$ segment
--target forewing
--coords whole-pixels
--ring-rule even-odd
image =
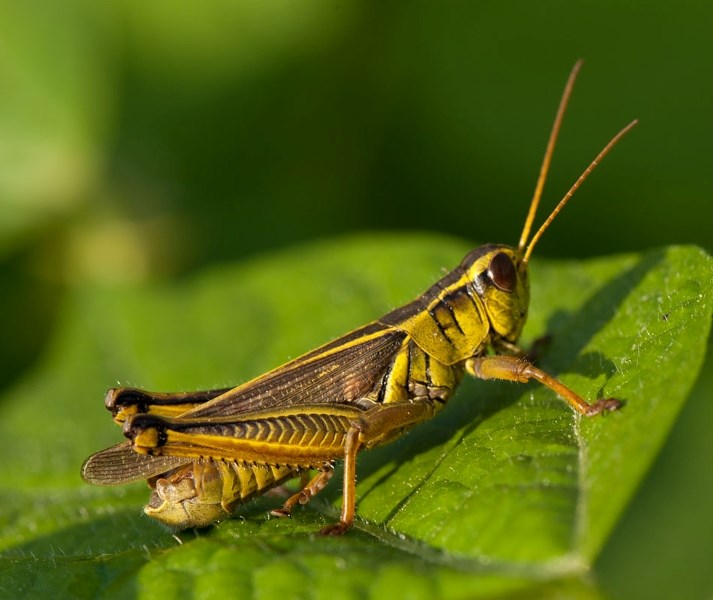
[[[251,380],[196,408],[183,414],[180,418],[192,419],[197,417],[228,416],[259,410],[279,408],[303,404],[350,404],[366,396],[376,385],[390,366],[392,358],[403,342],[407,334],[376,322],[358,329],[263,375]]]
[[[372,391],[388,369],[392,358],[403,342],[406,334],[395,329],[378,323],[372,323],[354,331],[265,374],[243,384],[185,413],[173,420],[178,423],[209,417],[227,417],[300,405],[350,405]],[[138,453],[133,450],[130,442],[124,442],[96,453],[89,457],[82,466],[82,476],[88,482],[100,485],[115,485],[156,476],[191,462],[185,456],[151,455]],[[199,435],[190,438],[197,443],[200,439]]]

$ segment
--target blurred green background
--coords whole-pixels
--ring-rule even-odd
[[[553,162],[544,205],[551,207],[612,135],[635,116],[642,122],[583,188],[538,246],[538,255],[577,257],[635,251],[673,243],[694,243],[713,250],[713,180],[709,166],[713,99],[713,4],[690,0],[679,2],[482,2],[230,1],[182,2],[0,1],[0,310],[4,318],[0,350],[0,386],[6,390],[30,370],[50,339],[66,293],[75,286],[137,285],[185,276],[205,266],[353,230],[425,230],[443,232],[478,242],[517,242],[549,130],[568,71],[578,57],[586,59]],[[596,577],[612,598],[709,597],[713,594],[713,484],[710,475],[713,372],[711,360],[658,461],[599,562]]]

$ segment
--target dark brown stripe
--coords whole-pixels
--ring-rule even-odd
[[[424,352],[425,360],[425,371],[427,383],[427,386],[432,386],[433,383],[431,371],[431,356]]]
[[[450,314],[453,321],[456,327],[463,336],[464,332],[458,320],[456,311],[451,303],[451,299],[458,297],[462,293],[461,290],[458,290],[442,298],[442,302]]]
[[[431,317],[446,340],[451,346],[455,348],[454,342],[451,338],[447,333],[443,325],[436,316],[433,310],[429,310],[428,313]]]

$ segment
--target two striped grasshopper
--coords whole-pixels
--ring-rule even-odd
[[[306,504],[333,476],[335,460],[344,461],[343,503],[339,522],[321,529],[323,534],[340,534],[352,526],[355,514],[356,458],[360,451],[395,439],[415,425],[436,416],[444,407],[466,373],[477,378],[525,382],[535,379],[553,390],[579,413],[586,416],[617,409],[622,403],[609,397],[591,403],[528,361],[517,343],[527,316],[529,300],[528,262],[537,241],[592,170],[636,121],[621,130],[602,150],[531,238],[530,233],[563,117],[581,61],[572,70],[559,105],[534,194],[517,248],[491,244],[472,250],[458,266],[413,301],[360,328],[237,387],[192,393],[153,393],[131,388],[109,389],[105,403],[129,440],[91,455],[81,469],[86,482],[109,486],[146,478],[153,492],[144,513],[174,528],[203,527],[229,516],[238,504],[298,476],[302,487],[273,514],[287,516],[297,504]]]

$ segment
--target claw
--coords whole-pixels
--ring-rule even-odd
[[[598,400],[592,404],[585,414],[587,416],[593,416],[606,411],[610,412],[618,409],[623,406],[623,402],[614,398],[605,398]]]
[[[338,536],[344,534],[351,526],[348,524],[341,521],[340,522],[328,525],[324,527],[320,530],[319,535],[324,536]]]

